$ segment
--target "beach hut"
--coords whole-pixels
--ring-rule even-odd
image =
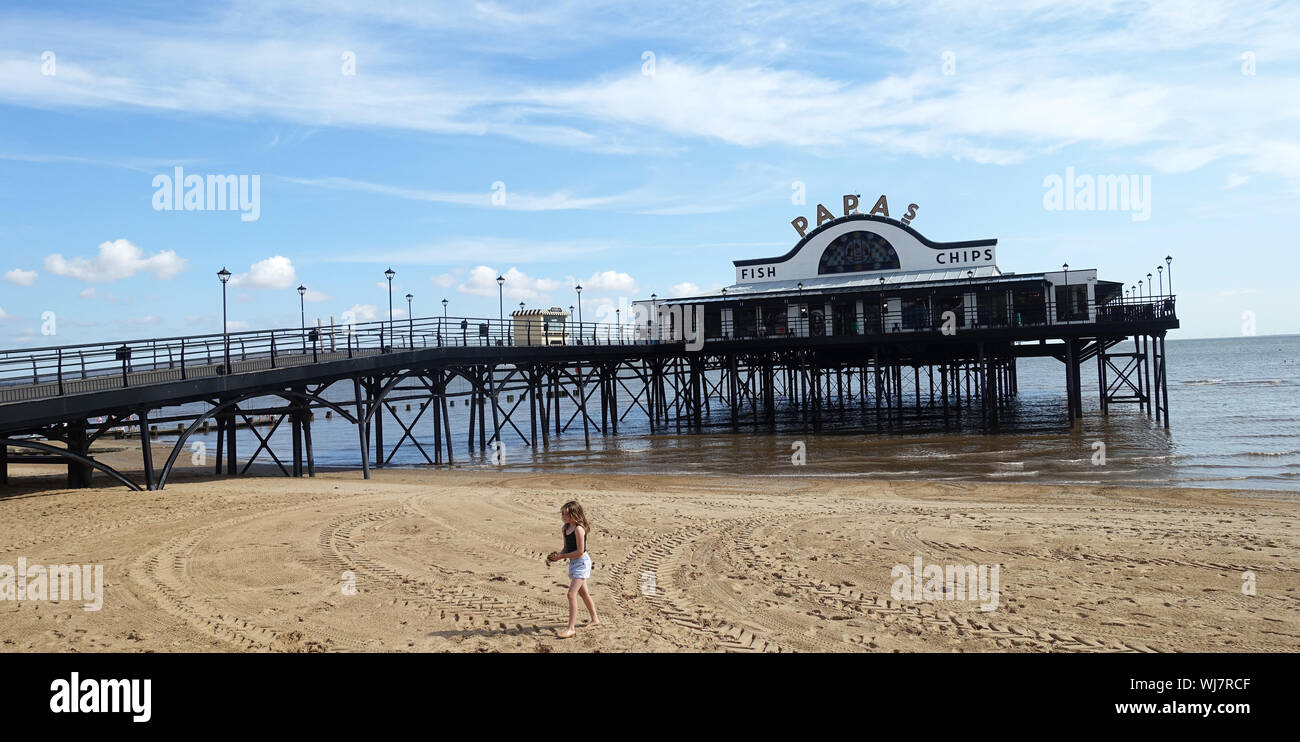
[[[559,307],[552,307],[548,309],[537,309],[517,310],[512,312],[512,343],[516,346],[536,346],[565,345],[569,344],[569,313]]]

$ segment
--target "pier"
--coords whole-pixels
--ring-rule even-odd
[[[8,483],[8,463],[56,462],[67,467],[69,487],[87,487],[95,470],[131,489],[162,489],[195,431],[216,430],[213,474],[238,475],[263,458],[287,476],[315,475],[311,425],[318,411],[356,426],[357,464],[367,478],[405,445],[414,448],[429,467],[451,466],[467,450],[486,451],[499,442],[545,449],[554,435],[614,436],[629,415],[643,416],[652,432],[691,432],[720,422],[739,432],[773,425],[778,407],[797,408],[800,421],[813,431],[851,406],[871,412],[879,430],[910,415],[937,415],[945,422],[974,417],[992,431],[1017,393],[1017,359],[1048,356],[1060,361],[1069,425],[1083,416],[1082,363],[1096,363],[1101,415],[1126,404],[1169,428],[1165,333],[1178,327],[1173,293],[1129,296],[1123,284],[1101,280],[1093,268],[1020,274],[998,271],[993,240],[931,243],[905,223],[851,214],[810,230],[788,254],[777,258],[736,261],[737,283],[714,295],[634,301],[628,323],[581,323],[555,311],[540,342],[529,328],[542,326],[535,310],[505,319],[434,317],[321,328],[301,327],[0,351],[0,482]],[[142,482],[94,459],[89,449],[100,437],[131,429],[141,442]],[[149,430],[177,438],[168,457],[154,461]],[[284,423],[292,430],[290,451],[274,451],[270,437]],[[458,402],[469,410],[468,429],[453,430],[451,410]],[[1133,351],[1115,350],[1130,339]]]

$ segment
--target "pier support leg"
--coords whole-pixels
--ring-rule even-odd
[[[362,465],[363,479],[370,480],[369,449],[369,432],[366,420],[366,411],[362,397],[362,386],[358,378],[353,378],[357,425],[359,439],[360,457]]]
[[[371,383],[368,393],[369,405],[374,407],[374,415],[372,421],[374,431],[375,455],[374,468],[378,469],[383,468],[384,451],[383,430],[383,423],[384,405],[378,402],[381,384],[378,378]]]
[[[142,453],[142,460],[145,478],[146,490],[155,490],[155,475],[152,454],[152,443],[148,421],[148,410],[140,409],[138,415]]]
[[[86,425],[84,421],[78,421],[71,424],[68,431],[67,447],[71,452],[84,456],[89,456]],[[93,467],[73,460],[69,460],[67,471],[67,487],[72,488],[85,488],[90,486]]]
[[[1160,381],[1161,390],[1164,412],[1164,427],[1167,431],[1170,426],[1170,410],[1168,398],[1168,367],[1166,349],[1166,341],[1165,334],[1162,332],[1158,339],[1160,347],[1161,366]]]
[[[226,430],[226,474],[234,477],[237,473],[237,438],[236,434],[237,426],[236,414],[237,408],[232,408],[225,414]]]
[[[1075,423],[1074,387],[1075,349],[1074,340],[1071,338],[1065,338],[1065,363],[1068,421],[1071,426]]]

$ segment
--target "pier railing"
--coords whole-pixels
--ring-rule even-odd
[[[442,347],[474,347],[536,345],[555,336],[531,337],[542,330],[536,324],[484,318],[437,317],[304,328],[287,328],[146,339],[0,351],[0,403],[85,393],[172,381],[242,373],[395,352]],[[599,345],[636,344],[632,327],[606,323],[571,323],[561,335],[565,345]]]
[[[1039,307],[1016,307],[1004,305],[950,306],[913,300],[894,310],[882,309],[883,303],[866,298],[862,314],[835,310],[851,308],[833,301],[829,315],[815,306],[816,299],[805,300],[810,308],[792,319],[787,312],[779,312],[759,322],[760,305],[733,310],[732,318],[706,330],[706,340],[735,340],[840,336],[875,336],[899,333],[942,333],[973,329],[1005,329],[1092,324],[1104,326],[1176,319],[1174,296],[1147,298],[1121,298],[1108,301],[1060,305],[1050,301]]]
[[[628,323],[569,323],[560,331],[523,319],[438,317],[316,327],[301,327],[134,340],[0,351],[0,404],[191,379],[252,372],[395,352],[443,347],[509,347],[551,345],[640,345],[683,341],[680,330],[666,326],[653,333]],[[815,319],[816,312],[801,315],[796,322],[749,323],[725,322],[705,329],[704,340],[736,340],[881,335],[906,332],[939,333],[950,321],[954,331],[1089,323],[1111,325],[1174,318],[1174,297],[1158,297],[1149,299],[1120,299],[1100,304],[1080,305],[1059,313],[1053,302],[1036,312],[995,306],[947,309],[913,303],[900,310]]]

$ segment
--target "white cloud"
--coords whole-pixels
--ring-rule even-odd
[[[439,275],[435,275],[430,278],[431,282],[436,286],[440,288],[449,288],[455,285],[457,280],[452,274],[441,274]]]
[[[374,305],[368,304],[355,304],[342,312],[341,316],[344,323],[357,323],[374,321],[378,319],[377,309]]]
[[[1249,176],[1243,175],[1239,173],[1232,173],[1227,177],[1226,189],[1232,189],[1244,184],[1249,180]]]
[[[684,297],[697,296],[703,293],[703,289],[694,283],[688,282],[684,282],[675,285],[670,288],[670,297]]]
[[[250,324],[248,321],[238,320],[228,320],[226,324],[227,331],[234,332],[246,330],[250,328]]]
[[[635,204],[641,199],[636,192],[632,192],[602,196],[577,196],[566,191],[540,195],[512,191],[508,188],[496,192],[486,187],[482,192],[444,192],[425,189],[403,187],[339,177],[302,178],[288,177],[289,182],[313,187],[371,193],[417,201],[494,208],[516,211],[584,210],[617,204]],[[499,193],[502,197],[492,200]]]
[[[585,290],[600,291],[620,293],[634,293],[637,289],[637,283],[629,274],[612,270],[602,271],[594,274],[582,284]]]
[[[583,257],[620,246],[610,241],[574,240],[551,242],[509,238],[475,237],[471,238],[454,238],[443,241],[406,248],[368,247],[356,252],[323,256],[322,262],[364,263],[368,264],[383,263],[413,265],[446,265],[462,263],[468,255],[490,255],[504,263],[553,262]],[[461,275],[465,272],[459,269],[451,272],[452,277]]]
[[[0,320],[6,319],[10,316],[4,311],[3,307],[0,307]]]
[[[95,288],[91,287],[86,287],[79,292],[79,296],[83,298],[95,298],[96,294]]]
[[[309,303],[316,303],[328,301],[331,297],[325,293],[311,289],[308,289],[304,296],[304,300]]]
[[[232,276],[230,280],[231,286],[246,286],[255,288],[274,289],[284,289],[292,287],[297,283],[296,273],[290,259],[283,256],[277,255],[251,264],[249,272]]]
[[[1300,9],[1296,3],[1235,0],[1216,2],[1094,0],[1064,4],[1032,0],[998,3],[872,3],[869,11],[797,2],[553,4],[538,12],[518,11],[490,2],[430,5],[290,1],[240,4],[235,12],[165,23],[93,18],[64,23],[53,12],[7,17],[0,35],[0,101],[39,108],[100,108],[171,112],[352,128],[392,128],[466,136],[489,136],[607,151],[680,150],[673,138],[710,139],[737,146],[830,149],[859,143],[883,150],[1006,164],[1077,142],[1170,151],[1170,167],[1189,167],[1197,153],[1240,159],[1240,167],[1293,178],[1267,154],[1297,128],[1295,35]],[[590,78],[541,83],[533,67],[511,75],[494,61],[499,53],[527,60],[583,59],[606,65]],[[489,192],[440,192],[326,178],[303,182],[440,202],[483,204]],[[561,192],[510,195],[505,209],[593,208],[630,195],[577,195]],[[659,53],[654,76],[643,75],[635,49],[621,63],[606,50],[638,47],[646,37],[682,51],[680,60]],[[56,80],[33,72],[51,26],[74,57],[60,57]],[[360,73],[354,78],[339,75],[339,48],[358,49]],[[941,76],[939,54],[953,40],[958,72]],[[1259,57],[1259,75],[1236,72],[1246,49]],[[862,64],[863,53],[885,65]]]
[[[503,288],[505,297],[514,301],[534,299],[544,297],[560,288],[560,282],[553,279],[533,278],[513,267],[502,275],[506,280]],[[458,287],[461,293],[480,296],[497,297],[499,289],[496,279],[499,274],[488,266],[478,266],[471,270],[467,279]]]
[[[187,261],[170,249],[145,257],[142,250],[124,238],[101,243],[98,247],[98,254],[92,258],[76,257],[68,260],[58,253],[47,256],[45,260],[45,268],[54,274],[78,279],[90,283],[108,283],[132,276],[141,271],[152,273],[159,280],[167,280],[185,269]]]
[[[3,277],[5,281],[21,286],[31,286],[36,280],[38,276],[37,272],[15,268],[5,273]]]

